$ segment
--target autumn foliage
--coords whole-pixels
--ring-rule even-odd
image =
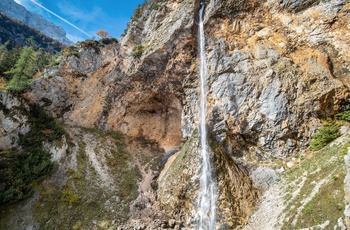
[[[99,30],[96,34],[101,38],[103,39],[108,38],[110,38],[111,37],[107,31],[103,30]]]

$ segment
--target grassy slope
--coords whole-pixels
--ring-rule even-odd
[[[350,137],[349,134],[341,137],[321,150],[312,153],[298,165],[287,171],[283,183],[282,195],[285,201],[285,208],[283,212],[284,219],[282,229],[297,229],[315,226],[324,226],[325,229],[333,229],[337,224],[338,219],[343,216],[344,206],[344,178],[346,174],[345,164],[343,159],[344,151],[350,143]]]
[[[10,207],[0,214],[0,229],[17,229],[21,226],[40,226],[40,229],[110,229],[123,223],[128,219],[130,204],[138,195],[138,186],[141,179],[141,175],[138,166],[147,164],[160,154],[160,149],[152,142],[145,140],[130,140],[115,132],[104,132],[94,129],[87,129],[71,127],[66,127],[67,133],[64,143],[54,143],[58,147],[63,148],[67,147],[67,151],[60,160],[58,169],[52,177],[46,180],[41,184],[36,185],[36,191],[33,197]],[[139,153],[129,152],[126,145],[139,146]],[[153,164],[157,165],[160,159],[151,162],[150,168]]]

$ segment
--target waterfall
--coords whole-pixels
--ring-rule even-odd
[[[212,169],[210,159],[210,152],[208,144],[207,136],[206,117],[207,110],[206,87],[206,81],[207,69],[205,49],[205,40],[203,24],[203,18],[204,6],[202,6],[199,13],[199,37],[200,73],[199,71],[200,79],[200,125],[199,130],[201,145],[202,166],[200,178],[200,187],[198,201],[198,230],[211,230],[215,229],[215,225],[216,219],[215,215],[216,209],[216,194],[215,184],[212,177]]]

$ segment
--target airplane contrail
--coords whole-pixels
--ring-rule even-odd
[[[58,18],[64,22],[68,24],[81,32],[91,38],[92,36],[81,29],[68,21],[55,13],[43,6],[37,2],[33,0],[29,0],[46,11],[50,13]]]

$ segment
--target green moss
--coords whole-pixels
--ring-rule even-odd
[[[235,229],[239,226],[242,226],[242,218],[246,218],[251,213],[246,213],[245,210],[253,208],[256,204],[261,193],[253,186],[252,180],[248,177],[248,171],[243,164],[242,164],[230,157],[222,146],[218,144],[215,140],[211,139],[210,144],[212,152],[211,155],[212,166],[214,170],[214,177],[217,182],[216,188],[219,192],[222,204],[230,204],[229,206],[224,208],[220,207],[217,208],[217,215],[222,216],[221,218],[226,222],[226,229]],[[230,213],[235,213],[235,215],[229,218],[225,217]]]
[[[120,197],[124,197],[128,203],[129,202],[136,198],[137,194],[138,184],[138,179],[141,178],[141,174],[136,166],[131,164],[132,159],[130,159],[130,154],[124,150],[119,149],[119,151],[112,151],[112,157],[107,156],[107,163],[111,169],[114,175],[120,175],[117,182],[118,186],[118,190],[117,195]]]
[[[83,225],[84,224],[80,221],[79,221],[73,226],[73,230],[77,230],[81,229],[81,228]]]
[[[194,151],[194,147],[193,145],[198,138],[198,134],[197,129],[192,135],[190,139],[186,141],[186,142],[183,147],[182,147],[180,152],[176,157],[174,160],[174,161],[171,166],[173,171],[174,177],[177,175],[180,175],[185,168],[186,166],[184,162],[188,162],[188,160],[192,159],[196,151]]]
[[[163,208],[170,213],[177,213],[181,212],[185,209],[189,209],[191,205],[190,202],[196,203],[192,199],[194,194],[197,190],[198,184],[188,183],[192,178],[193,175],[191,175],[195,169],[191,168],[198,163],[199,157],[197,149],[198,147],[198,132],[199,131],[195,130],[192,135],[185,143],[182,147],[180,151],[176,153],[173,157],[172,163],[170,164],[169,168],[163,169],[164,175],[158,180],[161,186],[158,189],[158,195]],[[177,198],[170,201],[166,198],[170,196]]]
[[[62,191],[61,197],[63,201],[70,205],[72,205],[78,202],[80,198],[79,199],[79,195],[77,195],[72,187],[73,186],[65,186]]]
[[[341,155],[347,155],[349,150],[348,149],[350,146],[350,144],[346,144],[348,145],[344,145],[341,149]]]

